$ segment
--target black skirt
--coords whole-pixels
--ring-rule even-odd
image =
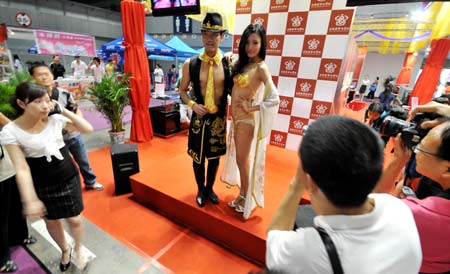
[[[34,185],[39,199],[43,202],[47,210],[46,218],[51,219],[58,219],[72,217],[79,215],[83,209],[83,205],[80,181],[79,172],[72,159],[65,145],[60,151],[64,159],[60,160],[52,156],[51,162],[47,162],[46,157],[32,158],[26,158],[27,162],[30,167]]]

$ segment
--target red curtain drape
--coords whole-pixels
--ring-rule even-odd
[[[397,78],[397,85],[403,84],[408,85],[410,81],[411,77],[411,74],[416,61],[417,57],[414,53],[410,52],[409,52],[405,54],[403,65],[403,66]]]
[[[124,72],[131,74],[130,81],[131,89],[130,96],[132,112],[132,118],[130,140],[134,142],[147,142],[153,138],[153,132],[149,113],[150,91],[150,77],[146,51],[144,44],[145,24],[145,7],[142,3],[129,0],[123,0],[121,4],[122,26],[124,37],[123,45],[125,46],[124,59]]]
[[[431,45],[431,49],[427,58],[426,63],[417,81],[411,94],[410,100],[409,104],[411,105],[411,101],[412,97],[418,97],[418,101],[419,105],[428,103],[432,98],[433,93],[435,92],[436,88],[442,68],[448,54],[450,47],[450,38],[445,38],[439,39],[432,40]]]

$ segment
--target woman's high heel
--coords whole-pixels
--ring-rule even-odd
[[[59,266],[61,271],[61,272],[65,272],[70,266],[71,264],[72,250],[73,250],[70,246],[69,249],[67,249],[63,251],[62,250],[63,256],[61,257],[64,257],[64,255],[66,252],[70,252],[69,259],[69,261],[68,262],[64,264],[62,259]]]
[[[229,202],[228,205],[229,207],[234,208],[236,212],[243,213],[244,211],[244,205],[243,207],[242,203],[245,202],[245,196],[241,195],[240,195],[234,200]]]

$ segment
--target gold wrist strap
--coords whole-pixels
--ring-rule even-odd
[[[188,105],[189,108],[192,108],[193,106],[194,104],[195,106],[196,102],[192,100],[190,100],[187,105]]]

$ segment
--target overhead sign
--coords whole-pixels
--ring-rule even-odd
[[[84,35],[60,32],[47,31],[41,30],[34,30],[36,44],[39,54],[59,55],[82,56],[87,56],[92,57],[96,56],[95,41],[93,36]]]
[[[182,15],[178,15],[180,16],[174,16],[173,19],[173,32],[176,33],[192,33],[192,19]]]

